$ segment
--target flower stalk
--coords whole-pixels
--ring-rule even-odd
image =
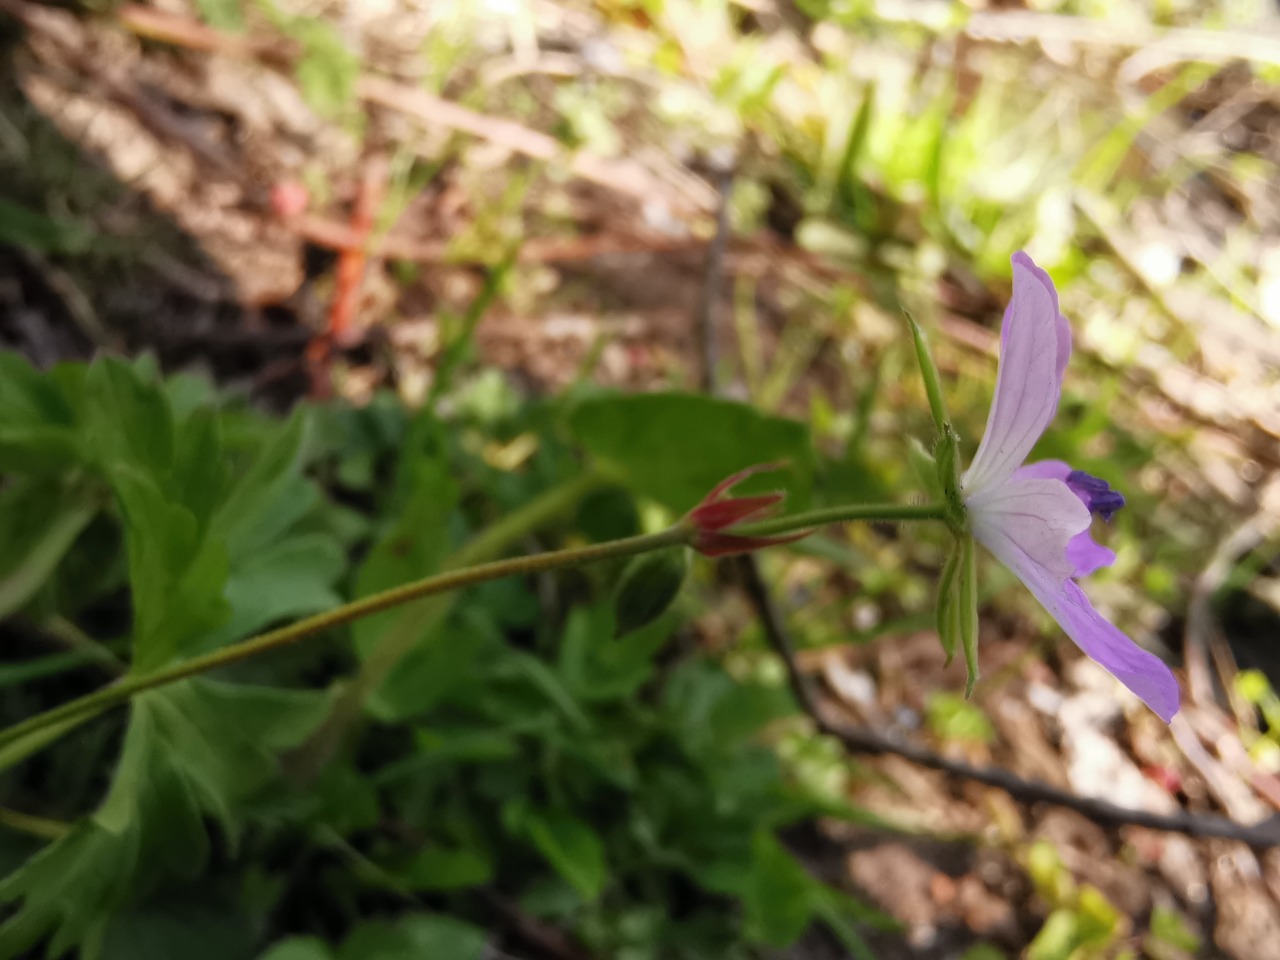
[[[131,699],[135,695],[295,644],[355,620],[424,598],[503,578],[553,570],[600,561],[630,557],[680,546],[693,546],[698,536],[698,527],[687,518],[663,531],[567,549],[503,559],[441,572],[346,604],[218,650],[144,674],[131,674],[112,684],[0,730],[0,768],[46,745],[65,731]],[[852,521],[944,520],[946,511],[941,504],[908,505],[890,504],[862,504],[799,513],[732,529],[745,537],[773,537],[799,532],[808,533],[824,525]]]
[[[440,573],[365,597],[244,641],[141,675],[128,675],[122,680],[0,731],[0,751],[16,741],[51,726],[99,714],[143,692],[276,650],[364,617],[423,598],[498,579],[640,554],[688,542],[692,531],[679,525],[657,533],[640,535],[586,546],[505,559]]]

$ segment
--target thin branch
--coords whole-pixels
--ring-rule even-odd
[[[1237,840],[1257,850],[1280,845],[1280,818],[1273,818],[1256,825],[1245,825],[1217,815],[1183,811],[1173,814],[1161,814],[1128,808],[1097,799],[1081,797],[1046,783],[1024,779],[997,767],[977,767],[943,757],[926,748],[901,741],[868,730],[826,720],[797,663],[794,646],[778,609],[753,563],[741,565],[745,588],[759,615],[768,641],[785,663],[790,687],[801,708],[811,717],[820,732],[839,740],[850,752],[873,755],[896,755],[920,766],[939,771],[956,778],[976,782],[1002,790],[1021,803],[1047,803],[1071,809],[1104,827],[1134,826],[1195,836]]]
[[[128,664],[103,643],[91,637],[70,620],[60,615],[55,615],[44,620],[40,626],[42,630],[66,649],[83,654],[96,665],[113,677],[119,677],[128,672]]]
[[[290,64],[302,54],[302,44],[290,38],[278,37],[261,38],[219,30],[192,18],[133,3],[121,5],[117,12],[118,20],[124,27],[142,38],[161,43],[230,56],[249,58],[259,58],[278,63]],[[26,6],[14,0],[4,0],[10,8]]]
[[[680,253],[699,250],[707,245],[706,238],[648,234],[597,234],[580,236],[529,238],[522,243],[516,257],[519,263],[573,262],[618,255]],[[486,266],[494,263],[495,257],[469,256],[452,252],[450,240],[418,240],[393,233],[369,239],[368,255],[389,259],[433,264],[470,265]],[[319,214],[304,214],[283,221],[286,226],[309,243],[323,248],[341,251],[363,242],[347,224]],[[750,252],[750,246],[744,244],[744,249]]]
[[[701,388],[705,392],[714,396],[718,391],[717,373],[718,355],[716,332],[718,308],[725,269],[725,255],[729,238],[729,207],[733,176],[732,164],[726,158],[715,162],[715,185],[718,192],[718,204],[715,236],[707,249],[705,273],[696,316],[698,342],[701,364]]]
[[[1032,11],[991,11],[972,14],[963,31],[975,40],[1018,44],[1027,41],[1066,43],[1144,51],[1158,51],[1166,62],[1198,61],[1221,62],[1243,60],[1267,64],[1280,63],[1280,39],[1265,32],[1192,28],[1163,28],[1148,24],[1134,24],[1120,27],[1113,21],[1065,15],[1044,14]]]
[[[7,808],[0,808],[0,826],[9,830],[45,840],[57,840],[72,829],[72,825],[65,822],[24,813]]]

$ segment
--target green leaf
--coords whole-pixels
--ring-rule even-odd
[[[523,819],[523,829],[535,846],[562,877],[572,885],[585,900],[595,900],[603,890],[606,878],[606,866],[604,846],[596,832],[585,822],[568,813],[557,811],[526,812]]]
[[[571,610],[560,642],[557,669],[567,688],[581,702],[616,700],[630,695],[653,675],[655,655],[668,641],[674,628],[674,617],[664,616],[644,628],[615,639],[614,614],[609,604],[600,603],[593,606],[577,606]]]
[[[1249,703],[1256,707],[1274,695],[1271,691],[1270,685],[1265,674],[1259,670],[1253,669],[1248,669],[1238,672],[1234,681],[1236,692]]]
[[[0,461],[7,471],[42,472],[61,471],[81,461],[87,456],[75,411],[55,378],[36,370],[22,357],[13,353],[0,352]]]
[[[402,916],[394,923],[376,922],[360,924],[337,952],[338,960],[424,960],[429,957],[446,960],[479,960],[486,951],[487,938],[484,931],[468,923],[446,915],[421,913]]]
[[[91,713],[76,717],[35,730],[20,738],[0,747],[0,772],[7,769],[59,739],[67,733],[92,719],[98,713]]]
[[[65,488],[42,479],[19,481],[0,491],[0,586],[0,619],[5,618],[23,606],[47,581],[80,533],[100,509],[95,497],[84,489]]]
[[[89,366],[85,378],[81,415],[84,420],[86,437],[109,476],[118,466],[134,468],[161,484],[167,478],[174,458],[175,426],[168,399],[161,387],[147,380],[134,366],[112,357],[103,357]]]
[[[449,848],[432,846],[422,850],[404,867],[396,873],[412,890],[447,890],[465,888],[485,884],[492,878],[493,870],[490,860],[478,849],[469,847]]]
[[[1150,932],[1149,937],[1187,953],[1194,953],[1200,949],[1202,943],[1201,939],[1194,931],[1182,915],[1166,906],[1159,905],[1154,906],[1150,920]]]
[[[202,535],[201,524],[189,509],[166,499],[155,479],[133,468],[123,466],[115,471],[114,485],[124,513],[129,559],[130,585],[134,609],[134,669],[143,672],[158,668],[189,647],[191,641],[225,621],[231,610],[222,594],[230,570],[225,544]]]
[[[592,721],[557,673],[539,658],[522,650],[511,650],[505,657],[493,666],[491,675],[496,678],[522,681],[535,691],[548,703],[552,705],[580,732],[589,732],[592,727]]]
[[[298,18],[291,21],[287,29],[289,33],[303,44],[303,53],[295,68],[299,89],[307,103],[322,116],[333,118],[354,102],[355,88],[361,66],[359,57],[349,50],[337,29],[326,21],[313,18]]]
[[[437,572],[450,547],[446,524],[457,506],[459,490],[444,459],[426,455],[415,457],[405,466],[407,497],[396,520],[372,548],[357,573],[355,592],[357,597],[363,597]],[[404,610],[396,609],[361,619],[351,629],[360,656],[368,656],[385,633],[404,616]],[[425,635],[431,624],[423,623],[421,632]]]
[[[200,534],[204,534],[228,491],[230,470],[225,460],[218,413],[212,408],[201,408],[194,411],[179,423],[173,459],[166,478],[165,488],[167,497],[187,508],[196,519]]]
[[[1033,843],[1025,855],[1025,866],[1038,894],[1049,904],[1066,902],[1075,898],[1076,889],[1070,870],[1066,867],[1058,850],[1051,841],[1039,840]]]
[[[902,926],[896,919],[838,890],[819,885],[815,889],[816,900],[815,913],[836,935],[855,960],[877,960],[857,928],[861,925],[869,926],[877,930],[899,932]]]
[[[46,424],[70,429],[76,426],[75,410],[67,401],[57,381],[48,375],[37,370],[20,354],[0,351],[0,424]]]
[[[259,956],[258,960],[333,960],[333,953],[325,942],[315,937],[290,937],[275,944]]]
[[[616,635],[624,636],[649,625],[667,610],[678,596],[689,569],[688,550],[682,546],[635,557],[625,568],[615,589]]]
[[[240,32],[243,28],[243,17],[240,5],[240,0],[196,0],[199,13],[209,25],[219,30],[231,32]]]
[[[1124,922],[1121,914],[1102,892],[1092,885],[1085,884],[1080,888],[1077,906],[1079,916],[1078,931],[1083,942],[1093,947],[1100,948],[1108,946],[1123,932]]]
[[[224,596],[231,609],[230,617],[218,628],[187,648],[187,652],[204,652],[251,635],[274,623],[307,615],[337,606],[342,600],[332,587],[345,570],[345,555],[335,540],[327,534],[314,533],[283,540],[250,557],[233,571],[226,584]]]
[[[991,743],[996,733],[989,719],[979,708],[967,700],[949,692],[937,692],[928,695],[926,702],[926,712],[928,727],[943,740],[982,743]]]
[[[67,404],[78,411],[87,448],[114,490],[124,518],[134,616],[134,667],[139,670],[155,669],[179,653],[191,639],[219,624],[229,612],[221,596],[228,572],[227,550],[208,534],[215,506],[225,495],[227,477],[217,416],[210,410],[195,410],[176,425],[166,391],[153,381],[152,365],[142,361],[132,364],[105,357],[86,368],[67,366],[54,372]]]
[[[784,684],[772,685],[736,681],[718,666],[703,660],[688,661],[672,675],[663,692],[664,704],[682,748],[691,756],[702,758],[719,757],[741,746],[767,723],[795,712],[794,700]]]
[[[1061,908],[1052,912],[1026,951],[1026,960],[1071,960],[1075,952],[1082,944],[1079,929],[1079,918],[1073,910]]]
[[[0,928],[0,958],[16,957],[48,932],[54,932],[47,953],[55,956],[82,942],[86,958],[94,956],[112,915],[130,896],[167,875],[196,876],[203,868],[210,848],[203,818],[215,817],[232,840],[239,833],[241,805],[277,774],[276,752],[299,743],[323,718],[329,698],[320,694],[231,685],[204,680],[189,680],[135,697],[118,767],[107,795],[99,809],[0,883],[0,902],[23,901]]]
[[[804,868],[781,845],[771,832],[760,830],[755,834],[752,850],[752,863],[743,894],[748,934],[754,941],[777,947],[789,946],[801,935],[812,920],[816,904],[815,891],[817,884]]]
[[[637,493],[648,496],[681,514],[695,506],[716,484],[738,470],[764,462],[786,461],[787,469],[769,478],[785,480],[794,508],[803,508],[809,500],[813,457],[808,429],[798,422],[763,415],[749,405],[690,394],[666,393],[605,396],[580,402],[570,411],[569,425],[579,441]]]
[[[480,666],[484,652],[492,649],[487,636],[468,626],[445,623],[436,625],[417,647],[407,655],[387,679],[369,705],[371,712],[383,722],[401,722],[412,717],[420,716],[444,700],[457,700],[474,691],[483,676]]]
[[[173,891],[164,891],[138,906],[120,913],[113,917],[105,931],[100,960],[169,960],[179,956],[184,960],[248,960],[253,954],[254,933],[244,912],[227,905],[218,905],[216,888],[211,885]]]
[[[306,413],[300,407],[283,425],[265,432],[255,440],[251,463],[235,481],[215,514],[213,525],[221,538],[225,539],[230,557],[235,561],[247,556],[272,543],[314,505],[317,497],[313,486],[300,477],[300,458],[308,423]]]
[[[314,800],[314,819],[327,828],[345,837],[351,833],[375,828],[381,819],[380,795],[376,784],[352,765],[332,763],[322,769],[308,790],[309,799]]]
[[[38,212],[0,197],[0,244],[24,248],[42,253],[76,253],[85,251],[94,235],[82,225],[50,218]]]
[[[416,738],[416,752],[394,767],[385,768],[386,777],[389,781],[405,773],[431,766],[470,763],[487,763],[514,759],[521,754],[521,745],[516,734],[524,731],[517,725],[512,725],[513,729],[494,729],[490,726],[476,727],[449,727],[418,731]]]
[[[875,199],[860,173],[860,166],[871,125],[875,103],[875,86],[873,82],[863,91],[857,111],[851,119],[843,151],[840,155],[834,177],[835,199],[856,217],[861,211],[874,206]],[[825,179],[833,179],[825,170]]]
[[[444,459],[414,446],[417,452],[402,462],[398,484],[403,493],[403,503],[393,525],[377,541],[357,573],[355,593],[360,598],[437,572],[449,551],[448,523],[457,508],[459,490]],[[445,594],[358,620],[351,628],[358,656],[365,660],[386,643],[406,651],[379,689],[365,701],[368,710],[385,721],[399,720],[422,711],[422,703],[412,690],[420,680],[442,666],[451,674],[451,667],[466,660],[472,645],[466,643],[461,651],[438,650],[441,625],[456,599]]]

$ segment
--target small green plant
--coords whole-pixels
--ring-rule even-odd
[[[1052,845],[1044,840],[1031,845],[1025,856],[1026,867],[1038,894],[1050,909],[1049,915],[1027,950],[1027,960],[1093,960],[1111,956],[1115,945],[1128,933],[1128,926],[1123,917],[1099,890],[1089,885],[1077,885]]]
[[[7,470],[0,496],[0,528],[6,531],[0,589],[7,610],[36,635],[76,633],[81,654],[45,653],[0,689],[0,710],[15,720],[99,662],[122,674],[118,681],[7,729],[0,764],[21,772],[36,752],[61,771],[101,757],[75,731],[127,700],[127,711],[102,720],[122,738],[118,762],[102,799],[49,800],[44,820],[7,814],[4,821],[47,838],[0,883],[10,913],[0,928],[0,956],[15,956],[42,943],[48,955],[125,956],[145,939],[172,953],[190,926],[165,926],[163,916],[197,913],[218,930],[209,948],[247,957],[266,929],[279,939],[287,902],[314,879],[282,867],[240,873],[270,848],[336,851],[353,870],[321,882],[321,898],[448,896],[434,911],[407,910],[393,923],[344,920],[334,948],[296,937],[270,946],[267,956],[380,956],[398,942],[468,957],[485,943],[482,891],[501,881],[531,914],[567,928],[603,955],[702,956],[727,944],[788,943],[819,918],[856,944],[858,926],[877,918],[815,879],[778,841],[777,830],[832,806],[791,774],[762,738],[769,724],[795,710],[784,686],[732,679],[714,660],[687,655],[660,677],[658,661],[679,621],[664,603],[635,610],[618,559],[567,579],[563,601],[546,610],[532,580],[481,578],[472,591],[428,597],[353,620],[314,618],[352,596],[356,607],[419,577],[460,584],[535,530],[574,542],[578,525],[619,531],[625,550],[573,547],[546,556],[603,560],[690,535],[644,534],[620,483],[673,506],[761,449],[789,460],[796,497],[806,496],[811,455],[805,431],[739,405],[691,397],[595,397],[557,413],[597,463],[585,476],[574,451],[545,431],[527,474],[495,472],[467,436],[520,434],[547,415],[535,408],[467,406],[448,428],[430,412],[411,415],[394,405],[301,409],[281,423],[214,395],[196,379],[159,380],[150,364],[106,359],[40,374],[14,355],[0,354],[0,444]],[[722,440],[670,461],[640,437],[618,446],[617,425],[645,423],[655,445],[694,418]],[[125,596],[132,614],[104,631],[97,605]],[[655,902],[686,903],[681,916],[647,913]],[[25,774],[4,799],[29,805]],[[359,512],[335,500],[334,490],[367,503]],[[309,629],[269,628],[303,617]],[[742,904],[740,917],[721,907],[724,897]],[[252,635],[289,641],[245,646]]]

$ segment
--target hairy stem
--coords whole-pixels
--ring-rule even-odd
[[[783,534],[800,530],[848,522],[880,521],[884,522],[946,520],[946,506],[940,503],[922,504],[859,504],[820,509],[802,513],[784,516],[732,528],[732,534],[750,537]]]
[[[647,534],[582,547],[506,559],[441,573],[366,597],[222,649],[139,676],[129,677],[0,731],[0,748],[52,725],[97,714],[122,703],[136,694],[277,650],[354,620],[422,598],[501,578],[648,552],[689,541],[692,529],[680,525],[655,534]]]
[[[279,649],[361,618],[417,600],[504,577],[546,571],[608,559],[627,557],[692,542],[697,530],[686,521],[658,533],[640,535],[592,545],[480,563],[474,561],[508,540],[510,517],[491,528],[453,557],[455,568],[357,600],[213,652],[142,675],[130,675],[113,684],[18,723],[0,731],[0,756],[12,762],[31,751],[13,746],[28,737],[39,748],[63,731],[126,701],[137,694]],[[876,504],[828,508],[773,519],[733,530],[744,535],[773,535],[849,521],[945,520],[945,507],[941,504],[908,505]],[[364,694],[374,688],[404,651],[404,640],[398,637],[389,649],[374,657],[368,674],[357,685]]]

